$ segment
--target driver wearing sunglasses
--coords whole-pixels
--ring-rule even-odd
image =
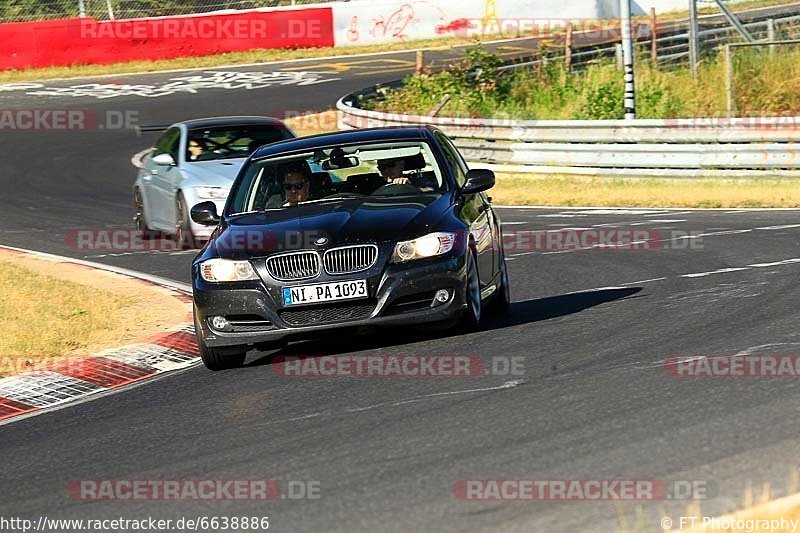
[[[300,165],[292,165],[286,169],[282,180],[282,184],[286,201],[284,205],[287,207],[296,206],[300,203],[309,200],[309,176],[305,169]]]

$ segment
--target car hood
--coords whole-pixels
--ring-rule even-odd
[[[381,243],[412,239],[434,231],[445,229],[440,227],[440,221],[451,207],[450,194],[427,194],[414,197],[369,197],[314,204],[298,207],[241,215],[230,218],[213,243],[219,255],[232,258],[241,258],[267,255],[278,252],[312,248],[324,249],[334,246],[364,243]],[[326,243],[316,244],[317,239],[327,239]]]
[[[228,159],[208,161],[187,162],[183,168],[187,176],[193,178],[199,186],[214,186],[230,188],[233,181],[246,159],[247,158],[238,158],[236,159]]]

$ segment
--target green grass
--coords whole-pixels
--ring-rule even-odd
[[[711,208],[751,208],[800,207],[800,179],[780,178],[744,178],[740,179],[710,178],[679,179],[675,178],[627,178],[518,174],[498,173],[496,186],[488,193],[497,205],[597,206]]]
[[[8,263],[0,263],[0,356],[6,357],[23,356],[59,356],[74,350],[85,348],[99,339],[104,339],[123,325],[125,317],[122,311],[131,304],[131,299],[102,290],[87,287],[71,281],[59,280],[32,270]]]
[[[217,66],[291,60],[333,56],[343,57],[368,53],[399,51],[421,48],[431,49],[452,47],[487,42],[497,38],[506,38],[511,36],[487,35],[481,39],[454,37],[446,37],[373,45],[351,46],[338,48],[330,47],[318,48],[270,50],[260,49],[243,52],[228,53],[198,57],[191,57],[146,61],[137,61],[123,62],[104,65],[80,64],[76,57],[76,65],[0,71],[0,83],[44,80],[48,79],[108,75],[136,72],[151,72],[195,68],[213,68]],[[753,0],[735,5],[735,11],[767,6],[786,4],[786,0]],[[676,11],[658,15],[660,20],[666,20],[687,18],[688,11]],[[715,7],[700,8],[700,13],[719,13]],[[649,22],[649,16],[636,17],[636,21]],[[118,11],[118,18],[124,15],[123,11]]]
[[[439,116],[523,119],[622,119],[623,78],[614,63],[604,62],[591,65],[583,71],[570,73],[559,63],[552,63],[546,68],[517,69],[507,76],[497,76],[498,58],[482,50],[468,51],[462,64],[445,72],[408,77],[404,88],[389,93],[385,99],[369,103],[374,110],[427,115],[446,93],[452,98],[440,112]],[[702,64],[698,79],[694,81],[687,68],[672,70],[659,69],[648,61],[640,61],[636,67],[637,118],[677,118],[703,115],[718,116],[725,110],[725,67],[721,55]],[[734,54],[735,74],[735,107],[739,115],[795,114],[800,107],[800,47],[783,47],[771,55],[766,47],[755,49],[737,49]],[[478,67],[483,74],[471,79],[467,74]]]

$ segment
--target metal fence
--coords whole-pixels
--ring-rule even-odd
[[[182,15],[225,10],[238,10],[328,2],[334,0],[3,0],[0,4],[0,22],[21,22],[87,16],[101,20]]]
[[[471,163],[498,165],[517,172],[645,176],[702,177],[712,176],[749,177],[800,176],[800,162],[796,147],[800,137],[800,117],[767,118],[756,120],[746,118],[709,120],[678,119],[672,120],[591,120],[587,121],[555,120],[534,121],[431,117],[381,113],[357,108],[357,103],[368,90],[343,97],[338,103],[339,128],[344,130],[372,127],[405,126],[431,124],[443,130]]]
[[[660,65],[682,65],[689,62],[690,46],[690,36],[687,28],[671,24],[657,25],[655,33],[648,22],[639,21],[632,30],[638,38],[634,45],[637,56],[655,58]],[[800,7],[792,15],[760,16],[753,20],[742,24],[755,39],[779,41],[796,39],[800,38],[800,15],[796,14]],[[700,60],[711,58],[724,44],[744,42],[744,38],[733,27],[726,23],[713,24],[704,22],[698,34]],[[603,59],[616,58],[621,64],[621,43],[616,39],[605,43],[573,49],[570,54],[570,64],[572,68],[579,68]],[[512,64],[505,67],[511,69],[546,62],[565,61],[567,55],[563,43],[556,43],[545,48],[543,55],[522,63]],[[652,39],[653,34],[656,38],[654,47]]]
[[[716,119],[554,121],[501,120],[420,116],[375,112],[363,108],[366,101],[382,97],[386,90],[399,87],[402,82],[373,87],[346,96],[337,103],[340,129],[389,126],[434,124],[449,135],[470,162],[501,166],[519,172],[609,175],[694,177],[709,176],[747,177],[800,176],[800,161],[797,144],[800,139],[800,116],[728,118],[728,114]],[[786,15],[782,17],[751,21],[744,25],[756,39],[785,39],[800,35],[800,15]],[[689,35],[685,28],[673,27],[670,33],[657,38],[658,63],[675,64],[689,60]],[[735,30],[726,26],[706,27],[699,34],[703,56],[707,57],[724,46],[744,40]],[[572,67],[585,66],[596,60],[615,56],[616,42],[572,49]],[[507,65],[502,68],[511,69],[546,61],[565,60],[557,51],[554,55],[535,57],[529,61]],[[636,45],[651,50],[652,42],[645,39]]]

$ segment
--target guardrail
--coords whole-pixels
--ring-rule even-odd
[[[374,127],[434,125],[446,133],[471,163],[510,166],[516,171],[527,172],[686,176],[800,176],[800,117],[792,117],[650,120],[605,120],[583,121],[557,120],[505,120],[435,117],[383,113],[359,108],[358,102],[377,95],[382,89],[376,87],[341,98],[337,104],[340,129],[356,129]]]
[[[443,129],[472,164],[501,165],[520,172],[575,173],[617,175],[709,176],[800,176],[800,160],[798,153],[800,138],[800,117],[763,117],[656,120],[534,121],[436,117],[382,113],[363,109],[363,102],[380,98],[385,92],[403,86],[399,82],[369,88],[343,97],[337,104],[340,129],[431,124]],[[795,12],[765,20],[744,23],[752,35],[772,37],[800,25],[800,17]],[[685,30],[674,28],[666,35],[659,31],[656,42],[678,43],[659,48],[659,62],[670,62],[687,57],[689,37]],[[571,52],[572,67],[579,67],[599,58],[614,54],[615,43],[596,43]],[[726,36],[733,31],[729,26],[701,30],[699,37],[704,52],[726,45]],[[500,67],[504,69],[522,68],[544,61],[557,61],[560,57],[550,55]],[[639,40],[637,46],[646,46],[650,40]]]

